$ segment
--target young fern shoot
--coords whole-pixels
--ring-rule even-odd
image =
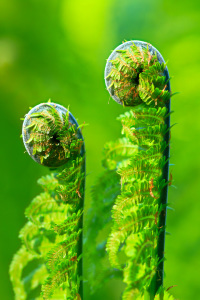
[[[40,164],[49,167],[51,171],[50,174],[39,179],[38,182],[43,189],[43,192],[32,200],[25,212],[28,221],[19,234],[23,244],[21,248],[15,255],[10,267],[10,275],[15,295],[16,300],[34,299],[41,300],[53,299],[56,300],[79,300],[83,299],[82,284],[82,241],[85,174],[85,148],[81,128],[77,123],[75,119],[69,111],[62,106],[54,103],[49,102],[38,105],[29,111],[24,120],[23,125],[22,137],[27,151],[34,160]]]
[[[164,299],[163,282],[163,272],[166,214],[167,202],[169,163],[170,103],[171,92],[167,67],[160,53],[152,46],[144,42],[137,41],[121,44],[111,55],[108,60],[105,71],[106,85],[111,96],[121,105],[134,107],[119,118],[122,124],[122,133],[128,143],[138,147],[132,157],[117,165],[117,171],[121,179],[121,193],[117,198],[112,209],[112,228],[106,246],[112,266],[123,271],[123,280],[127,285],[123,296],[124,300],[141,298],[142,295],[149,295],[150,299],[154,299],[158,293],[160,299]],[[120,254],[123,251],[128,259],[120,262]],[[106,153],[110,150],[108,145]]]
[[[87,237],[87,241],[90,247],[96,236],[96,244],[90,256],[95,261],[95,265],[91,263],[90,271],[95,279],[91,279],[92,291],[111,278],[121,278],[126,285],[122,298],[124,300],[158,299],[162,300],[173,299],[163,287],[163,273],[165,226],[166,218],[169,160],[170,107],[170,99],[171,95],[168,70],[162,56],[153,46],[141,41],[131,41],[122,44],[114,50],[108,59],[105,71],[106,86],[112,98],[120,104],[131,109],[118,118],[122,126],[122,137],[116,141],[107,143],[104,148],[103,166],[106,170],[97,182],[92,191],[93,199],[92,206],[88,216],[90,230]],[[109,256],[106,255],[105,247]],[[108,238],[104,238],[108,233]],[[104,240],[99,239],[103,236]]]

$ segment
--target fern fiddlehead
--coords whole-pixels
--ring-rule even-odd
[[[106,86],[112,98],[118,103],[131,108],[117,119],[122,123],[122,138],[114,142],[107,143],[104,148],[103,159],[103,165],[106,170],[104,174],[109,174],[113,179],[109,190],[109,183],[101,177],[93,189],[97,193],[93,193],[93,206],[89,214],[90,220],[94,221],[99,212],[98,205],[95,206],[98,190],[100,193],[99,182],[103,187],[101,191],[101,211],[109,204],[111,210],[111,217],[108,212],[101,222],[101,230],[106,226],[109,233],[107,241],[100,242],[96,240],[97,245],[93,254],[96,262],[101,265],[101,276],[98,280],[102,282],[114,277],[121,277],[126,285],[122,300],[139,299],[174,299],[163,289],[163,272],[165,227],[166,217],[169,164],[170,103],[171,94],[168,70],[160,53],[152,46],[140,41],[130,41],[121,45],[114,50],[108,59],[105,71]],[[106,247],[111,267],[105,267],[106,254],[101,247]],[[93,282],[93,287],[97,286],[98,282]],[[92,236],[92,232],[88,237],[89,242]],[[111,195],[108,200],[108,190]],[[93,275],[96,271],[93,266]]]
[[[135,299],[130,294],[145,293],[150,293],[150,299],[154,299],[158,291],[163,285],[163,270],[166,217],[167,195],[169,164],[169,143],[170,121],[170,99],[171,95],[168,70],[160,53],[152,46],[140,41],[122,43],[109,57],[105,71],[107,88],[114,99],[125,106],[134,107],[119,118],[122,124],[122,132],[130,143],[138,146],[138,152],[124,165],[118,167],[117,171],[121,178],[121,195],[117,198],[112,210],[113,227],[107,243],[107,248],[112,266],[124,270],[124,281],[127,285],[122,299]],[[119,263],[119,254],[123,250],[128,258],[125,267],[123,262]],[[159,296],[163,299],[163,291]]]
[[[59,299],[78,300],[82,299],[82,236],[85,172],[85,154],[84,143],[81,131],[75,119],[70,112],[60,105],[51,103],[43,103],[31,109],[24,119],[22,135],[25,146],[27,151],[34,160],[42,165],[49,167],[52,173],[39,179],[38,182],[44,190],[39,196],[35,197],[25,212],[28,222],[22,229],[20,234],[23,244],[21,248],[14,257],[10,267],[10,275],[14,290],[16,300],[35,299]]]

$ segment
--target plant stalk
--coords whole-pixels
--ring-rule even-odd
[[[78,257],[83,254],[83,218],[84,214],[82,214],[78,225],[79,228],[82,228],[82,232],[80,234],[77,246],[77,257]],[[80,278],[81,278],[79,290],[80,300],[83,300],[83,261],[82,256],[78,263],[77,270],[77,272]],[[85,189],[85,176],[81,183],[81,190],[83,190],[80,201],[80,204],[78,208],[79,209],[83,210],[84,208]],[[85,175],[86,170],[86,158],[84,157],[84,161],[82,167],[82,171]],[[83,155],[85,155],[85,146],[83,143],[82,151]]]
[[[157,250],[159,261],[155,276],[152,281],[151,283],[150,290],[150,300],[153,300],[160,287],[164,286],[163,285],[164,275],[164,265],[165,243],[165,232],[167,212],[168,187],[168,183],[165,186],[162,190],[160,198],[160,203],[163,207],[163,208],[160,214],[158,225],[160,232],[158,239]],[[168,181],[169,179],[169,168],[170,148],[169,144],[170,140],[170,129],[169,131],[170,125],[170,99],[169,101],[166,105],[167,111],[167,119],[166,117],[165,122],[167,129],[167,130],[164,136],[164,142],[165,140],[167,146],[164,151],[163,155],[166,159],[167,162],[165,164],[162,171],[162,178],[165,179],[166,184]],[[171,91],[169,77],[168,69],[166,68],[164,74],[166,78],[168,91]],[[163,295],[161,291],[160,300],[163,300]]]

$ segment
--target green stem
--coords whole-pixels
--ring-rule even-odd
[[[81,278],[79,290],[80,299],[83,300],[83,261],[82,256],[78,263],[77,271],[80,278]],[[78,257],[83,254],[83,230],[82,231],[80,234],[77,246],[77,257]],[[81,195],[80,204],[78,208],[79,209],[83,210],[84,206],[85,188],[85,176],[81,183],[81,190],[83,190],[83,194]],[[78,228],[82,228],[83,229],[83,214],[82,214],[79,221]],[[82,167],[82,171],[85,175],[86,168],[86,160],[84,157],[84,161]],[[83,149],[82,149],[84,154],[83,155],[85,154],[85,148],[83,144]]]
[[[164,272],[164,264],[165,242],[165,232],[166,222],[167,208],[168,188],[168,184],[166,184],[162,190],[160,198],[160,204],[163,208],[160,214],[158,225],[160,229],[160,233],[158,239],[157,251],[159,260],[159,263],[157,267],[156,274],[152,281],[150,288],[150,300],[153,300],[159,288],[163,286]],[[171,130],[167,130],[164,137],[164,140],[168,146],[164,149],[163,155],[166,159],[166,163],[163,168],[162,173],[162,178],[165,179],[165,182],[168,182],[169,174],[169,161],[170,149],[169,145],[170,137],[170,131]],[[165,120],[165,123],[168,129],[170,128],[170,99],[166,106],[167,110],[167,116]],[[166,80],[170,79],[169,78],[169,74],[167,68],[165,72]],[[168,80],[168,82],[167,87],[170,92],[170,84]],[[161,292],[160,299],[161,300],[163,300],[163,295]]]

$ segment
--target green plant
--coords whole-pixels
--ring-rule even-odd
[[[170,97],[172,96],[170,91],[168,71],[162,57],[156,49],[146,43],[137,41],[124,43],[113,52],[108,60],[105,73],[107,87],[112,97],[120,104],[133,107],[118,118],[122,125],[122,131],[123,137],[114,142],[107,143],[104,148],[104,153],[103,165],[106,170],[97,182],[92,191],[93,197],[93,203],[88,215],[89,220],[87,242],[92,251],[90,257],[90,278],[92,289],[96,289],[99,285],[112,278],[123,278],[126,287],[122,297],[123,300],[140,299],[174,299],[163,289],[163,272],[164,250],[165,229],[167,202],[167,190],[170,183],[168,178],[169,156],[170,110]],[[97,236],[95,246],[91,246]],[[105,247],[108,254],[106,256]],[[110,216],[111,207],[112,211]]]
[[[85,154],[83,138],[80,129],[76,121],[69,111],[57,104],[51,103],[43,103],[33,108],[25,117],[22,136],[27,150],[34,160],[51,169],[51,174],[41,178],[37,181],[43,189],[42,193],[33,199],[25,212],[28,221],[19,234],[23,244],[21,248],[15,255],[10,267],[10,275],[14,290],[16,300],[31,299],[59,299],[78,300],[82,299],[82,230],[84,193],[85,171]]]

